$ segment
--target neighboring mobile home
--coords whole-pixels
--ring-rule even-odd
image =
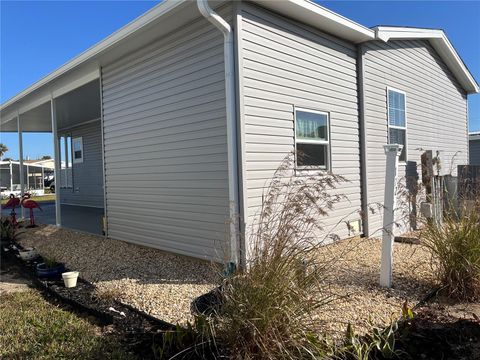
[[[469,164],[472,165],[479,165],[480,167],[480,132],[471,132],[469,135]]]
[[[288,154],[297,149],[309,155],[307,163],[296,162],[297,171],[308,165],[346,177],[350,181],[337,190],[348,196],[349,201],[338,205],[326,221],[329,226],[344,218],[367,236],[382,224],[379,215],[368,215],[367,204],[382,201],[385,160],[383,144],[399,143],[406,147],[401,157],[401,174],[416,169],[422,149],[438,150],[444,160],[444,169],[467,162],[467,95],[479,92],[479,87],[442,30],[389,27],[366,28],[311,2],[299,0],[265,1],[171,1],[167,0],[5,103],[1,109],[2,131],[53,131],[57,173],[57,224],[62,225],[62,203],[100,208],[104,210],[107,236],[186,255],[221,261],[244,261],[245,237],[236,235],[247,233],[261,204],[262,194],[277,167]],[[72,161],[72,169],[60,169],[61,160]],[[350,235],[346,227],[338,232],[343,238]],[[363,209],[363,218],[351,209]],[[241,222],[231,221],[239,215]]]

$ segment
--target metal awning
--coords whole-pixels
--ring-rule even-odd
[[[67,128],[89,121],[100,118],[100,84],[98,78],[69,92],[55,99],[57,127],[59,130]],[[19,115],[22,132],[52,132],[52,121],[50,100],[49,100]],[[15,117],[3,124],[2,123],[1,132],[18,132],[17,118]]]

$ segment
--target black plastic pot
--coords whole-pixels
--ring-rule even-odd
[[[41,264],[37,264],[36,269],[37,276],[43,278],[56,278],[60,277],[63,272],[65,272],[65,268],[64,264],[60,263],[52,267],[48,267],[45,263],[39,263]]]
[[[191,304],[191,312],[198,315],[204,315],[208,316],[218,314],[223,302],[223,297],[222,292],[220,287],[217,287],[209,292],[198,297],[193,300]]]

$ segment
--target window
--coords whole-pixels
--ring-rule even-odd
[[[329,152],[329,117],[328,113],[301,109],[295,109],[295,126],[296,164],[297,168],[305,168],[328,169],[330,157]]]
[[[73,184],[71,151],[72,147],[72,140],[70,135],[62,135],[59,137],[60,163],[60,188],[72,188]]]
[[[407,158],[407,140],[406,117],[406,96],[404,92],[387,88],[388,120],[388,144],[398,144],[403,145],[403,149],[400,155],[399,160],[402,162],[406,162]]]
[[[82,137],[77,137],[72,140],[72,146],[73,152],[72,150],[73,156],[73,163],[83,163],[83,144]]]

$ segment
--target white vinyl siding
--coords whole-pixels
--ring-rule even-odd
[[[226,250],[227,226],[229,214],[226,118],[225,106],[223,34],[203,17],[199,17],[190,24],[178,29],[147,47],[102,69],[107,206],[108,226],[110,237],[204,259],[222,260]],[[220,12],[223,16],[228,16],[230,7],[224,7]]]
[[[247,232],[260,208],[264,191],[282,160],[295,151],[295,108],[319,110],[329,114],[330,130],[330,152],[331,171],[348,179],[337,191],[348,196],[349,200],[338,204],[325,221],[326,228],[330,229],[343,217],[347,220],[360,218],[359,214],[351,209],[360,209],[360,166],[356,74],[356,49],[354,45],[277,15],[254,5],[241,3],[241,52],[240,65],[242,73],[241,83],[244,142],[243,156],[245,164],[244,183]],[[343,223],[333,231],[343,238],[349,235]]]
[[[449,173],[451,168],[456,175],[456,165],[465,164],[468,156],[467,139],[467,111],[466,94],[434,49],[426,41],[416,40],[402,41],[398,40],[387,42],[377,41],[365,43],[364,72],[365,106],[367,156],[368,203],[373,205],[383,203],[385,173],[385,157],[383,146],[388,143],[388,123],[386,119],[388,115],[386,88],[402,89],[407,95],[406,105],[408,134],[407,149],[407,162],[399,165],[399,178],[403,178],[407,175],[418,176],[421,180],[420,157],[423,150],[440,151],[442,162],[441,174]],[[382,225],[382,215],[378,212],[374,214],[369,214],[369,229],[371,234],[377,234]]]

